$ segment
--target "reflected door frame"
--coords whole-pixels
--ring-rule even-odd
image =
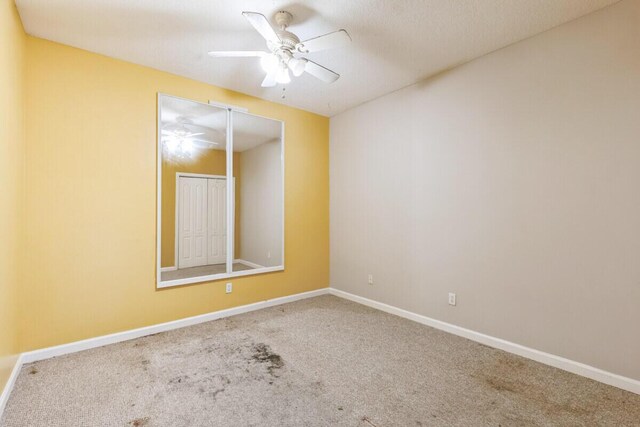
[[[180,172],[176,172],[176,178],[175,211],[175,224],[174,247],[174,265],[176,269],[179,269],[179,241],[180,229],[179,231],[180,223],[180,178],[191,178],[214,179],[218,179],[226,181],[227,179],[226,175],[216,175],[192,173]],[[232,177],[232,181],[231,181],[233,193],[231,199],[233,204],[235,205],[235,177]],[[229,239],[229,230],[227,227],[226,232],[227,239]],[[227,211],[227,207],[225,205],[225,211]],[[208,214],[206,219],[208,222]]]

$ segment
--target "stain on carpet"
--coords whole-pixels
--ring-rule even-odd
[[[267,371],[272,375],[277,377],[276,371],[280,369],[284,366],[284,362],[281,357],[281,356],[273,352],[269,346],[263,343],[259,343],[253,346],[254,353],[251,358],[256,361],[267,365]]]
[[[534,370],[530,369],[532,365],[520,357],[512,355],[497,353],[493,368],[484,370],[475,377],[480,379],[489,390],[507,396],[511,399],[522,400],[541,408],[549,415],[565,415],[583,417],[591,414],[595,411],[588,406],[588,402],[572,399],[568,396],[556,395],[548,393],[548,384],[539,381]],[[532,420],[517,419],[518,422],[529,422]],[[490,403],[495,404],[495,400]]]
[[[137,418],[129,422],[129,424],[133,427],[142,427],[147,426],[149,425],[150,417],[145,417],[143,418]]]

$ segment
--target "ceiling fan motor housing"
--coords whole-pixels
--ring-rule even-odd
[[[276,34],[277,34],[281,41],[281,47],[290,50],[294,50],[297,44],[301,43],[300,42],[299,38],[294,34],[288,31],[284,30],[276,30]]]
[[[267,43],[269,49],[273,52],[283,49],[291,51],[295,50],[296,46],[300,43],[300,39],[294,34],[286,30],[286,29],[292,21],[293,17],[291,13],[285,11],[281,11],[275,14],[275,20],[279,28],[274,30],[280,40],[280,43]]]

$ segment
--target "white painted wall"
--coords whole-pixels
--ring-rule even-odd
[[[281,146],[280,140],[261,144],[251,149],[242,152],[241,159],[241,168],[240,223],[240,258],[266,267],[278,266],[282,265],[282,220],[283,210]]]
[[[640,71],[640,1],[625,0],[606,9],[488,55],[446,73],[352,109],[331,119],[331,285],[335,288],[640,380]],[[447,292],[457,292],[458,306],[447,305]],[[374,274],[374,285],[367,285],[367,273]]]

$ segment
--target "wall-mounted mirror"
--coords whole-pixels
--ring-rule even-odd
[[[222,107],[160,94],[158,100],[158,287],[167,287],[253,274],[284,270],[284,201],[283,140],[284,124],[280,121]]]

